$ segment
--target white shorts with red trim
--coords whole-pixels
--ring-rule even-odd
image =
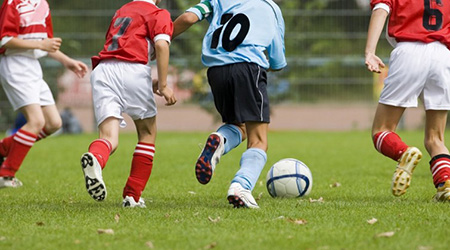
[[[121,113],[126,113],[134,120],[149,118],[156,116],[157,110],[153,92],[151,74],[151,68],[147,65],[116,60],[104,60],[94,69],[91,75],[92,93],[93,97],[94,109],[97,125],[99,125],[106,119],[110,117],[115,117],[121,121],[121,127],[127,126]]]
[[[450,52],[448,48],[439,42],[428,43],[428,44],[417,42],[400,42],[392,52],[390,59],[388,76],[385,81],[385,85],[382,91],[379,102],[388,105],[402,107],[417,107],[418,103],[418,99],[421,99],[426,110],[450,110]]]
[[[38,104],[42,106],[54,105],[55,103],[52,93],[47,83],[43,79],[42,69],[38,60],[24,56],[14,55],[8,56],[0,56],[0,80],[4,90],[11,104],[15,110],[31,104]]]

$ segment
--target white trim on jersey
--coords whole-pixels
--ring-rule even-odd
[[[170,46],[171,42],[171,40],[170,35],[166,34],[159,34],[154,37],[154,42],[155,44],[157,40],[164,40],[168,42]]]
[[[390,11],[390,7],[387,4],[383,3],[379,3],[375,5],[373,9],[374,12],[377,9],[381,9],[385,10],[389,15]]]
[[[203,9],[204,13],[205,13],[204,16],[204,17],[208,17],[209,15],[212,11],[207,5],[203,3],[198,3],[200,4],[195,5]]]
[[[11,40],[12,40],[13,37],[9,36],[6,36],[2,38],[0,42],[0,47],[2,47]]]
[[[26,40],[37,39],[43,39],[48,38],[48,34],[44,32],[40,32],[38,33],[34,33],[20,34],[16,37]]]
[[[151,0],[132,0],[135,1],[142,1],[150,3],[155,5],[156,6],[155,2]]]

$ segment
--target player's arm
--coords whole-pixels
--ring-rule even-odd
[[[213,10],[211,5],[210,0],[202,0],[200,3],[186,10],[186,12],[179,16],[174,22],[174,27],[173,38],[177,36],[182,33],[188,29],[194,24],[199,21],[201,21],[208,17],[212,14]]]
[[[158,86],[158,90],[157,94],[162,95],[166,101],[166,105],[172,105],[176,103],[176,99],[173,92],[171,88],[167,86],[167,80],[169,60],[169,55],[170,53],[168,40],[160,39],[155,42],[156,59],[158,76],[158,80],[157,82]]]
[[[54,52],[49,52],[48,56],[58,61],[62,64],[67,68],[74,72],[78,77],[82,78],[86,74],[88,69],[87,65],[80,61],[72,59],[63,53],[59,50],[58,50]]]
[[[2,40],[2,44],[4,42],[3,46],[1,47],[8,49],[40,49],[49,52],[53,52],[58,51],[61,45],[61,38],[48,38],[41,40],[25,40],[20,38],[14,37],[9,37],[11,38],[7,40],[5,36]]]
[[[386,9],[382,8],[377,8],[373,10],[370,21],[369,26],[366,45],[365,50],[365,64],[368,70],[372,72],[380,73],[381,69],[379,68],[384,68],[385,66],[381,59],[375,55],[377,44],[384,26],[386,20],[389,13]]]
[[[186,12],[181,15],[174,21],[174,25],[173,38],[184,32],[188,29],[194,24],[199,21],[199,19],[197,15],[191,12]]]

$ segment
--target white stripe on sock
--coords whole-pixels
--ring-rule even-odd
[[[154,152],[149,151],[145,150],[143,150],[135,149],[134,153],[137,153],[149,155],[153,157],[154,156]]]
[[[381,147],[383,143],[384,138],[390,133],[392,132],[384,131],[386,132],[382,132],[379,137],[378,137],[376,146],[377,150],[381,153]]]

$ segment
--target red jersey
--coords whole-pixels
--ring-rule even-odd
[[[5,43],[3,39],[7,39],[9,37],[15,37],[23,39],[38,40],[53,37],[53,30],[49,6],[46,0],[4,0],[0,12],[0,40],[2,40],[2,45]],[[0,54],[4,54],[7,49],[0,49]],[[30,50],[24,50],[21,54],[30,52]]]
[[[408,41],[417,41],[427,43],[438,41],[444,44],[450,49],[450,2],[442,0],[371,0],[372,9],[376,4],[383,3],[389,6],[390,10],[390,14],[388,26],[388,32],[389,36],[394,37],[397,42]]]
[[[92,61],[93,69],[103,59],[114,59],[145,64],[149,63],[150,52],[153,48],[153,45],[156,40],[162,39],[166,40],[170,43],[171,38],[173,31],[173,24],[169,12],[159,8],[149,0],[136,0],[122,6],[115,14],[110,24],[106,37],[106,41],[103,49],[98,56],[92,57]]]

